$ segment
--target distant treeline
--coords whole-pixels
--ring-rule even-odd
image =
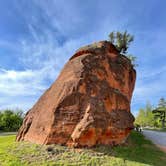
[[[18,130],[20,127],[23,121],[23,115],[24,117],[23,111],[19,110],[3,110],[1,111],[0,112],[0,131],[8,132],[17,131],[18,131]]]
[[[142,107],[139,111],[135,121],[135,125],[139,125],[143,127],[150,127],[165,128],[166,126],[165,127],[166,119],[166,100],[163,98],[162,97],[159,101],[157,106],[156,107],[152,107],[152,106],[149,101],[143,109]]]

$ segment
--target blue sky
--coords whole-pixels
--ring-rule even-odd
[[[138,1],[128,0],[69,0],[11,0],[1,0],[0,9],[0,109],[9,108],[21,108],[28,111],[44,91],[53,83],[63,66],[76,50],[82,46],[96,41],[108,39],[108,34],[112,31],[122,31],[127,30],[136,37],[128,52],[137,56],[139,65],[137,68],[137,79],[131,106],[133,114],[137,114],[139,108],[144,107],[147,101],[150,101],[155,107],[160,97],[166,97],[166,45],[166,14],[165,10],[166,2],[163,0],[142,0]]]

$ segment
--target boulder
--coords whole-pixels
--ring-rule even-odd
[[[24,140],[40,144],[57,144],[66,145],[72,147],[91,147],[99,144],[112,145],[120,144],[124,142],[133,128],[134,117],[130,112],[130,104],[133,90],[135,85],[136,73],[129,59],[118,52],[113,44],[107,41],[102,41],[81,48],[71,57],[64,67],[57,79],[51,86],[39,99],[32,109],[29,110],[26,115],[22,125],[17,135],[16,141],[20,141]]]

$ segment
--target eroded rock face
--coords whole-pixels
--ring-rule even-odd
[[[90,147],[99,144],[111,144],[111,145],[123,143],[133,127],[134,118],[130,112],[130,103],[135,82],[136,73],[128,59],[124,56],[120,55],[114,46],[110,43],[106,41],[101,41],[81,48],[73,55],[64,67],[56,81],[52,85],[40,98],[30,111],[27,113],[22,126],[19,131],[17,138],[18,141],[25,140],[41,144],[60,144],[75,147],[81,147],[86,146]]]

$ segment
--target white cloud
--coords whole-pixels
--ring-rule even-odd
[[[147,72],[149,71],[147,70],[139,77],[138,78],[134,92],[132,102],[132,110],[138,111],[139,109],[144,107],[147,101],[149,101],[153,106],[157,106],[156,105],[158,101],[161,97],[165,97],[166,91],[165,87],[166,83],[165,70],[164,66],[161,71],[157,69],[155,71],[155,69],[151,71]]]
[[[43,74],[44,78],[46,74],[41,71],[36,71],[30,70],[20,71],[10,70],[0,69],[0,93],[1,95],[14,96],[19,96],[17,95],[26,96],[36,95],[38,94],[45,89],[46,89],[46,87],[43,82],[43,77],[41,77]]]
[[[70,40],[66,41],[63,45],[59,45],[55,38],[51,37],[51,33],[45,36],[39,35],[38,34],[35,29],[29,28],[30,32],[34,39],[33,41],[24,39],[20,40],[19,46],[20,46],[17,50],[19,60],[15,63],[22,63],[25,69],[19,70],[4,69],[0,68],[0,109],[7,108],[14,108],[19,107],[27,110],[29,108],[33,105],[36,100],[50,85],[56,78],[64,64],[78,47],[82,45],[82,40],[76,39],[78,40]],[[33,100],[30,99],[33,98]]]

